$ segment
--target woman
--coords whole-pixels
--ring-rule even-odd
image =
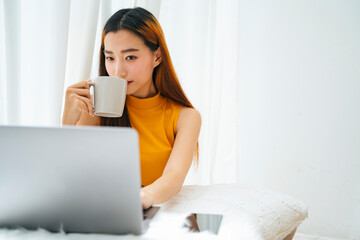
[[[193,107],[185,95],[179,83],[173,67],[162,30],[156,18],[149,12],[141,8],[120,10],[110,17],[103,29],[100,53],[99,76],[115,76],[125,79],[128,83],[125,109],[122,118],[107,118],[94,116],[88,83],[90,80],[80,82],[69,87],[66,92],[63,125],[131,126],[139,132],[142,186],[141,195],[142,205],[144,209],[156,204],[164,202],[170,199],[180,191],[185,178],[193,160],[194,156],[198,157],[198,146],[197,142],[201,125],[201,116]]]

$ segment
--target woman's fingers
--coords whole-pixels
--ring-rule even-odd
[[[80,96],[79,96],[74,97],[78,100],[79,100],[80,108],[88,112],[90,116],[94,116],[92,102],[89,98],[84,97]]]
[[[90,91],[89,89],[75,88],[70,88],[70,86],[67,90],[67,93],[72,94],[70,93],[74,93],[80,96],[86,97],[90,99]]]
[[[68,87],[69,88],[77,88],[90,89],[89,84],[88,86],[88,82],[92,82],[91,81],[89,78],[88,80],[79,82],[75,84]]]

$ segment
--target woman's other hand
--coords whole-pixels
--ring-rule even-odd
[[[90,116],[94,117],[92,99],[90,95],[90,88],[88,84],[92,80],[88,79],[90,80],[82,81],[70,86],[67,89],[65,99],[65,103],[63,117],[62,121],[64,125],[76,125],[80,118],[82,111],[86,111]]]
[[[151,193],[150,193],[143,189],[142,188],[140,194],[141,198],[142,206],[143,209],[147,209],[151,207],[154,203],[154,199]]]

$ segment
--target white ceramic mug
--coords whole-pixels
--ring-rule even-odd
[[[117,77],[103,76],[97,76],[93,80],[87,84],[94,87],[94,111],[95,115],[105,117],[111,117],[113,118],[122,116],[126,98],[127,82],[126,80]]]

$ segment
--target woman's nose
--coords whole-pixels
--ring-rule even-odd
[[[116,67],[115,75],[118,77],[123,78],[125,78],[127,74],[127,72],[125,68],[122,63],[118,63]]]

